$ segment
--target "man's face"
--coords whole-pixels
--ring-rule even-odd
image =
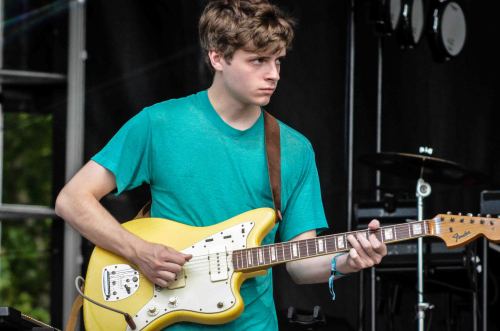
[[[245,105],[253,105],[264,106],[268,104],[277,86],[280,76],[280,62],[286,54],[285,48],[274,53],[267,52],[255,52],[239,49],[234,54],[231,60],[227,63],[223,58],[221,61],[221,71],[223,83],[226,89],[235,100],[240,102]]]

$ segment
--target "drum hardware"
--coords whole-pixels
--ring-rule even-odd
[[[429,28],[429,37],[431,49],[434,57],[436,61],[441,62],[447,61],[456,56],[461,52],[464,46],[467,34],[467,29],[465,15],[460,5],[456,1],[440,0],[434,0],[432,7]]]
[[[318,328],[327,324],[325,316],[320,306],[314,306],[313,311],[303,311],[299,310],[292,306],[289,306],[287,313],[287,319],[289,324],[299,326],[305,330],[314,330]]]
[[[417,220],[424,220],[424,207],[423,200],[431,194],[432,188],[428,181],[440,183],[468,185],[485,183],[488,177],[480,172],[467,170],[462,166],[457,163],[438,158],[432,157],[428,155],[418,155],[405,153],[383,152],[372,154],[364,155],[359,158],[361,162],[382,172],[386,172],[393,175],[413,179],[417,179],[416,187],[417,211]],[[418,255],[417,265],[418,291],[417,309],[418,331],[424,331],[425,312],[433,305],[424,301],[423,276],[423,239],[419,237],[417,243],[418,247],[417,251]],[[433,150],[427,147],[420,150],[426,151],[429,154]]]

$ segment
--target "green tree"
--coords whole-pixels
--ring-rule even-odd
[[[50,239],[51,219],[24,219],[20,220],[0,220],[2,224],[0,252],[0,305],[13,307],[46,323],[50,323]],[[4,120],[3,203],[47,205],[52,206],[52,115],[47,115],[20,113],[6,113]]]

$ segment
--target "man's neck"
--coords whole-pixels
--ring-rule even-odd
[[[237,100],[225,89],[220,87],[214,83],[208,90],[208,96],[211,103],[215,110],[222,119],[225,122],[232,127],[239,130],[245,130],[251,127],[258,119],[261,113],[260,106],[257,105],[245,104]]]

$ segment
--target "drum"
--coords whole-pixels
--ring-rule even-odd
[[[424,28],[424,7],[423,0],[402,0],[402,9],[401,16],[397,33],[398,41],[402,48],[406,49],[415,47],[421,39]]]
[[[436,2],[433,7],[432,12],[432,23],[430,27],[430,43],[433,55],[437,61],[445,61],[457,56],[462,50],[465,43],[467,32],[466,21],[464,13],[460,5],[454,1],[447,1],[443,2]]]

